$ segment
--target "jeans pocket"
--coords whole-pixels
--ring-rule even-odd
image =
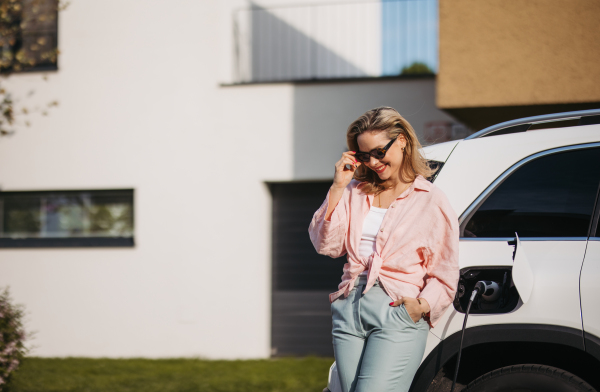
[[[409,311],[405,308],[404,304],[401,304],[399,307],[403,308],[401,310],[402,312],[408,320],[409,321],[414,325],[419,325],[424,321],[423,318],[421,318],[416,322],[414,321],[408,312]]]

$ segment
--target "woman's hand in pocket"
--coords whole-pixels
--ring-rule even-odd
[[[395,307],[404,304],[404,306],[412,320],[416,323],[422,318],[422,313],[426,314],[429,313],[430,309],[428,302],[422,298],[412,298],[404,297],[394,302],[389,305]]]

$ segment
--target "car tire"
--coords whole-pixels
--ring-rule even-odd
[[[463,392],[577,392],[596,392],[596,390],[580,378],[564,370],[549,366],[533,364],[525,364],[509,366],[494,370],[481,376],[467,385]]]

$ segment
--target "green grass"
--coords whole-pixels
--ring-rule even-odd
[[[326,385],[329,366],[334,362],[332,358],[306,357],[308,358],[287,358],[264,360],[216,361],[194,359],[163,359],[159,360],[139,359],[42,358],[27,358],[15,374],[11,387],[11,392],[97,392],[101,391],[120,392],[172,392],[188,392],[194,391],[213,392],[321,392]]]

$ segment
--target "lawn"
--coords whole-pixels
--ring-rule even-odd
[[[326,385],[328,370],[333,361],[332,358],[306,357],[308,358],[286,358],[266,360],[217,361],[194,359],[100,359],[78,358],[26,358],[22,365],[16,373],[11,388],[11,392],[103,392],[107,391],[114,392],[176,392],[198,391],[205,392],[321,392]]]

